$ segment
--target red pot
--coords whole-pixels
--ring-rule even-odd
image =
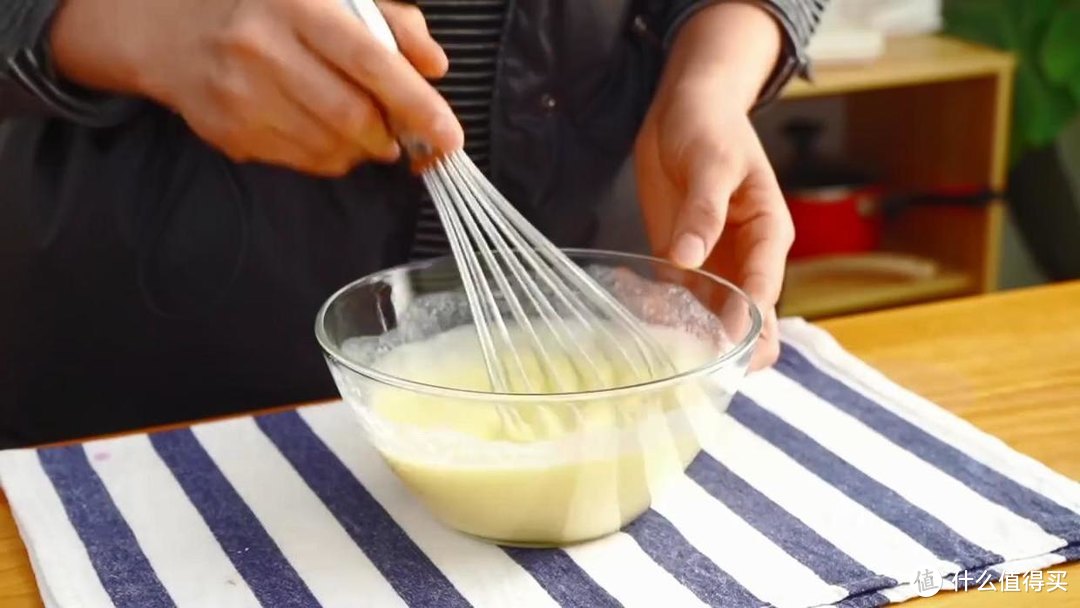
[[[796,232],[796,237],[790,253],[792,259],[831,254],[870,252],[877,249],[880,243],[883,223],[882,204],[883,190],[877,186],[823,188],[789,192],[785,194]]]
[[[792,259],[834,254],[864,253],[875,250],[880,243],[883,223],[883,190],[871,176],[871,172],[848,163],[822,157],[818,151],[818,142],[823,126],[816,122],[796,119],[789,122],[784,129],[794,148],[795,154],[791,163],[781,174],[781,182],[794,223],[796,236],[790,255]]]

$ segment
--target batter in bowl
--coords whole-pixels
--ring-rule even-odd
[[[558,398],[525,401],[461,399],[422,393],[384,384],[368,385],[358,410],[376,446],[396,473],[438,518],[456,529],[497,542],[534,545],[565,544],[602,536],[620,528],[648,508],[652,496],[665,482],[682,473],[700,448],[690,421],[696,409],[711,407],[705,377],[656,388],[646,388],[615,397],[571,399]],[[473,326],[464,325],[421,341],[400,345],[375,362],[374,367],[384,373],[428,385],[490,392],[490,385]],[[545,392],[589,390],[591,383],[625,384],[637,378],[627,361],[614,357],[593,357],[607,362],[603,380],[573,371],[584,366],[564,353],[554,363],[560,378],[551,378],[529,354],[534,350],[521,348],[526,378],[517,378]],[[715,347],[678,329],[648,325],[647,330],[679,372],[697,368],[717,356]],[[578,331],[579,341],[587,350],[597,348],[588,340],[589,331]],[[555,340],[553,335],[541,335],[542,340]]]

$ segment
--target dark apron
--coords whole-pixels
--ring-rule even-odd
[[[403,167],[366,167],[341,180],[320,180],[261,165],[236,166],[195,138],[177,117],[153,108],[121,128],[96,132],[57,121],[11,120],[0,128],[0,446],[40,442],[224,414],[253,408],[332,397],[335,392],[312,332],[317,307],[338,287],[377,269],[402,262],[410,246],[418,184]]]

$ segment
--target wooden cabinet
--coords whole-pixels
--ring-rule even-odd
[[[813,97],[836,96],[842,102],[844,122],[843,149],[849,157],[860,159],[880,170],[888,188],[907,192],[961,185],[980,185],[1000,193],[1005,185],[1014,59],[1007,53],[938,35],[891,39],[883,57],[869,65],[845,67],[823,67],[815,71],[813,82],[792,81],[779,104],[794,103]],[[996,285],[1004,207],[1000,200],[986,205],[925,205],[909,207],[887,224],[883,250],[916,254],[936,263],[939,271],[914,279],[871,273],[818,272],[793,262],[781,304],[781,314],[819,317],[993,290]]]

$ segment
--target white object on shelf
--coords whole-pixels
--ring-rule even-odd
[[[827,7],[818,30],[807,50],[809,57],[818,65],[864,63],[872,61],[884,53],[885,41],[888,36],[927,34],[937,31],[941,25],[941,0],[832,0]]]
[[[881,33],[870,29],[847,26],[843,27],[822,28],[815,36],[807,49],[808,57],[817,65],[856,64],[872,62],[883,54],[885,39]]]
[[[835,0],[827,6],[817,31],[807,49],[808,56],[817,65],[863,63],[872,61],[884,52],[885,37],[881,32],[860,23],[850,15],[852,11],[839,0]]]
[[[849,4],[856,4],[862,7],[865,23],[889,36],[906,36],[936,33],[942,26],[941,7],[941,0],[859,0]]]

